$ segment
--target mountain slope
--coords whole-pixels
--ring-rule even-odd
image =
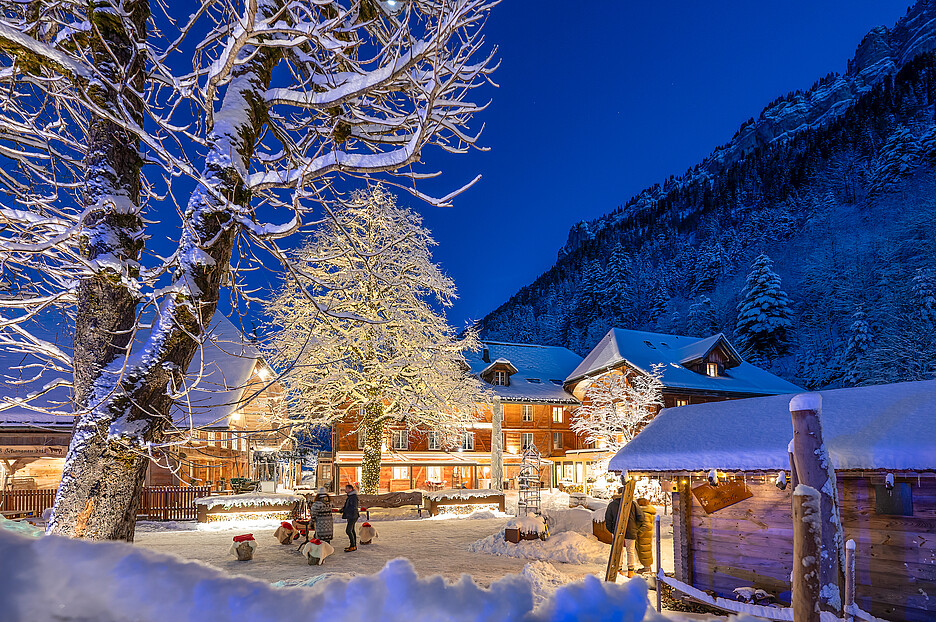
[[[648,189],[614,212],[573,228],[556,265],[480,322],[485,337],[564,345],[584,354],[610,326],[672,332],[703,333],[716,329],[731,334],[736,321],[738,296],[755,255],[769,253],[794,304],[796,335],[788,356],[763,363],[787,378],[814,388],[845,383],[845,378],[906,379],[926,376],[932,372],[932,349],[920,335],[917,307],[931,289],[928,271],[936,246],[932,199],[936,178],[930,166],[936,161],[936,2],[920,2],[892,29],[876,28],[862,41],[844,76],[830,75],[805,93],[793,93],[774,102],[756,119],[745,123],[732,140],[684,175]],[[863,307],[875,345],[870,354],[855,361],[844,356],[855,312]]]

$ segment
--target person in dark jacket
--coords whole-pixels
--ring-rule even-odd
[[[341,511],[341,517],[347,520],[346,533],[348,535],[350,544],[345,550],[345,552],[357,551],[355,526],[360,514],[358,497],[354,487],[350,484],[345,485],[346,499]]]
[[[635,567],[638,560],[636,546],[636,541],[641,525],[644,521],[644,514],[637,503],[633,501],[630,508],[630,513],[624,530],[625,544],[627,555],[627,577],[633,577],[635,573]],[[615,531],[622,498],[620,492],[609,504],[606,509],[605,518],[606,527],[613,536]]]
[[[329,496],[324,488],[320,488],[310,509],[314,529],[316,538],[323,541],[330,542],[333,537],[333,521],[331,501]]]

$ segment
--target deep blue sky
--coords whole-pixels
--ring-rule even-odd
[[[459,329],[468,319],[479,319],[551,266],[573,223],[609,212],[648,185],[683,172],[730,138],[739,126],[777,96],[806,87],[832,70],[842,72],[863,36],[875,25],[892,26],[912,3],[904,0],[800,0],[772,1],[572,2],[506,0],[495,8],[487,26],[487,41],[498,46],[502,65],[493,78],[501,87],[484,90],[481,99],[493,98],[492,106],[479,117],[486,124],[482,141],[491,151],[451,157],[435,151],[424,152],[426,162],[445,171],[438,189],[451,190],[481,172],[483,179],[444,210],[408,203],[420,211],[439,244],[434,257],[456,282],[460,297],[448,318]]]

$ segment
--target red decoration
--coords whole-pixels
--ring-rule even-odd
[[[284,520],[281,524],[282,528],[287,529],[285,530],[290,530],[294,529],[292,523],[285,521]]]
[[[310,542],[315,545],[321,545],[322,541],[316,538],[317,539],[312,539]]]
[[[367,522],[365,522],[361,525],[364,527],[370,527],[370,524]]]
[[[247,541],[255,540],[253,534],[246,534],[233,537],[233,541],[239,543]]]

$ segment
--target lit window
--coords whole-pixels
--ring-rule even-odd
[[[522,408],[522,421],[527,422],[533,422],[533,409],[532,405],[528,404],[524,404]]]
[[[718,363],[714,362],[709,362],[705,364],[705,369],[706,375],[713,377],[719,376],[719,367]]]
[[[400,480],[404,480],[409,479],[408,468],[404,466],[405,467],[393,467],[393,479]]]
[[[429,466],[428,469],[428,480],[434,482],[442,482],[442,468],[438,466]]]
[[[525,450],[533,446],[533,433],[521,433],[521,450]]]
[[[493,379],[493,384],[499,386],[508,386],[508,379],[507,372],[502,370],[498,370],[494,372]]]
[[[359,483],[362,479],[362,468],[360,467],[356,467],[355,470],[355,476],[356,478],[355,483]]]
[[[429,450],[440,450],[441,448],[440,436],[438,432],[430,431],[427,438],[427,446]]]
[[[559,406],[552,406],[552,421],[555,423],[563,423],[563,408]]]
[[[553,448],[558,450],[563,448],[563,432],[553,432]]]
[[[682,406],[686,406],[690,404],[690,402],[689,398],[676,398],[675,401],[675,406],[678,407]]]
[[[408,436],[406,430],[397,430],[393,432],[393,450],[406,450],[408,447]]]
[[[474,450],[474,433],[465,432],[462,437],[461,450]]]

